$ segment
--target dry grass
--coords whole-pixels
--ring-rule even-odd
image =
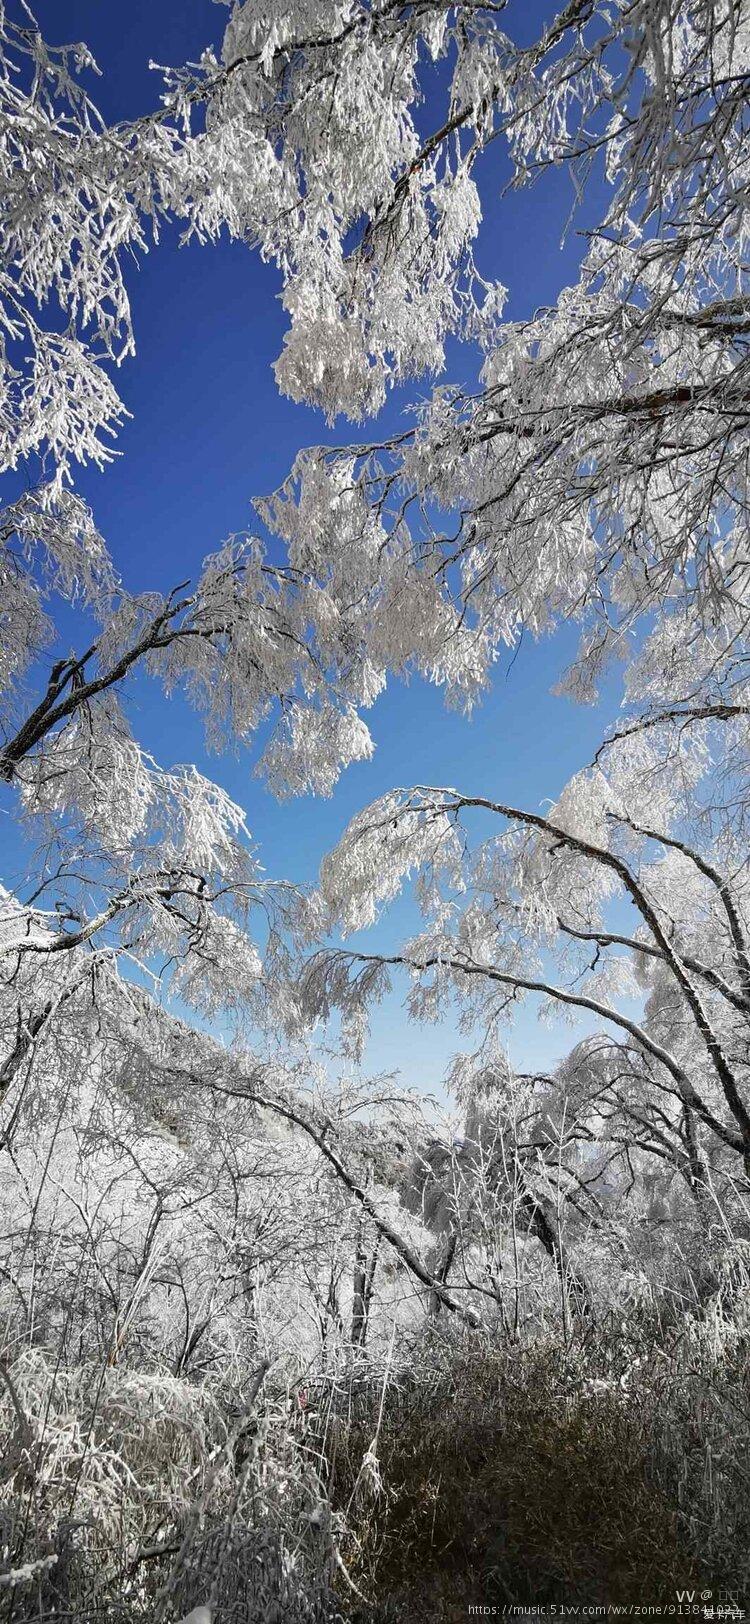
[[[424,1360],[421,1373],[392,1381],[387,1391],[375,1450],[382,1487],[360,1467],[377,1427],[379,1394],[360,1395],[348,1419],[340,1421],[331,1452],[333,1497],[347,1512],[351,1533],[346,1557],[359,1586],[375,1602],[361,1620],[465,1620],[469,1602],[530,1604],[674,1603],[677,1588],[743,1589],[750,1583],[750,1499],[746,1464],[750,1439],[750,1409],[745,1405],[743,1432],[736,1419],[737,1405],[748,1392],[750,1361],[746,1340],[731,1337],[710,1359],[692,1331],[668,1354],[654,1346],[651,1358],[618,1375],[611,1366],[621,1362],[610,1342],[575,1353],[549,1343],[529,1348],[477,1349],[465,1342]]]

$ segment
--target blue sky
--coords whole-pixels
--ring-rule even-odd
[[[180,247],[170,234],[139,263],[129,277],[138,355],[120,370],[116,383],[133,418],[120,431],[118,460],[102,474],[88,470],[76,482],[90,504],[128,588],[164,588],[197,572],[202,558],[230,532],[257,525],[250,501],[281,481],[301,445],[367,434],[340,423],[330,432],[319,415],[279,397],[271,370],[285,330],[277,272],[239,244]],[[557,793],[570,773],[589,759],[617,699],[611,690],[602,712],[581,709],[548,693],[576,643],[571,627],[556,637],[540,645],[524,642],[516,659],[499,664],[492,692],[470,722],[446,710],[441,695],[420,682],[391,684],[368,718],[377,744],[374,761],[349,770],[331,801],[304,799],[279,806],[252,775],[252,753],[235,758],[206,756],[199,722],[185,704],[139,682],[129,703],[136,736],[165,766],[192,759],[244,806],[268,874],[298,881],[314,880],[319,862],[357,808],[398,783],[443,782],[536,808]],[[125,11],[107,0],[43,0],[34,8],[44,34],[54,42],[86,39],[104,74],[91,88],[106,118],[130,117],[154,105],[160,82],[147,63],[179,64],[219,40],[226,12],[210,0],[132,0]],[[498,196],[508,171],[500,141],[494,143],[479,175],[486,216],[477,254],[481,270],[507,284],[511,319],[529,314],[574,276],[582,241],[573,228],[560,244],[572,200],[570,182],[558,172],[531,189]],[[405,1082],[433,1089],[458,1040],[453,1027],[408,1029],[396,997],[377,1016],[366,1064],[373,1070],[401,1068]],[[510,1047],[523,1068],[547,1065],[570,1045],[569,1028],[539,1026],[531,1012],[522,1016]],[[508,29],[528,32],[554,9],[542,0],[517,0],[509,7]],[[392,951],[416,922],[412,908],[402,903],[372,939]],[[473,358],[453,346],[447,375],[471,378]],[[409,395],[392,399],[379,423],[397,423]]]

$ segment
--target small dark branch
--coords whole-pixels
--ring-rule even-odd
[[[559,929],[566,935],[582,942],[594,942],[601,948],[609,946],[622,946],[637,954],[664,962],[664,953],[652,943],[642,942],[629,936],[601,931],[583,931],[558,918]],[[738,1012],[746,1016],[750,1013],[750,995],[742,991],[737,991],[718,970],[701,962],[688,953],[681,953],[683,965],[692,973],[702,979],[736,1008]]]
[[[171,596],[164,608],[151,622],[141,637],[105,671],[88,681],[80,679],[83,669],[98,645],[93,645],[79,660],[69,663],[63,675],[50,683],[42,700],[10,740],[0,749],[0,779],[10,782],[14,779],[19,763],[61,723],[68,720],[92,700],[119,683],[142,658],[155,648],[167,646],[180,636],[180,629],[171,623],[193,603],[193,599],[176,601]],[[70,691],[61,699],[60,694],[70,683]]]
[[[750,706],[738,704],[718,704],[701,706],[690,706],[680,705],[658,711],[652,715],[641,718],[613,733],[603,740],[592,759],[592,764],[597,764],[604,753],[621,741],[638,733],[652,729],[672,721],[683,722],[687,725],[707,720],[728,721],[741,716],[750,716]]]
[[[626,819],[627,823],[636,833],[679,852],[690,860],[704,877],[708,879],[718,892],[727,920],[744,989],[750,997],[750,951],[743,924],[731,893],[729,882],[714,865],[687,843],[666,834],[646,828]]]

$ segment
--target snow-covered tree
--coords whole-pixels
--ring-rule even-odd
[[[306,451],[263,515],[305,566],[335,586],[343,571],[355,580],[360,657],[380,684],[389,670],[418,670],[468,709],[486,684],[499,651],[526,630],[538,636],[566,619],[581,623],[580,651],[561,687],[589,702],[608,663],[625,663],[625,710],[596,756],[545,817],[476,790],[398,790],[356,818],[322,874],[323,920],[347,929],[368,925],[413,868],[421,870],[427,929],[392,958],[413,970],[415,1013],[437,1013],[452,990],[489,1035],[508,1006],[528,991],[602,1019],[618,1039],[578,1053],[574,1073],[591,1118],[600,1100],[624,1149],[638,1141],[685,1175],[691,1189],[706,1189],[705,1155],[747,1173],[750,1138],[747,1085],[747,599],[748,295],[744,193],[750,17],[744,4],[569,5],[532,49],[515,49],[492,18],[485,44],[483,93],[456,98],[435,145],[469,142],[472,164],[488,139],[506,134],[519,184],[550,164],[566,165],[599,212],[576,284],[528,320],[503,325],[497,293],[474,302],[474,333],[485,355],[478,389],[439,385],[414,427],[379,444]],[[345,953],[317,959],[304,987],[311,1016],[338,1004],[356,1024],[358,1008],[383,986],[376,954],[353,979]],[[502,820],[503,831],[467,855],[456,828],[471,807]]]
[[[748,306],[745,192],[750,20],[745,0],[570,0],[528,44],[522,7],[490,2],[231,4],[223,41],[195,65],[164,70],[153,113],[107,128],[87,91],[92,64],[85,47],[48,47],[21,1],[0,11],[2,423],[2,467],[31,474],[29,491],[6,502],[0,532],[3,712],[0,776],[13,788],[42,858],[26,894],[3,898],[2,949],[11,1044],[1,1069],[7,1087],[99,960],[170,972],[174,990],[204,1013],[258,1011],[262,948],[290,923],[288,890],[262,877],[240,809],[192,768],[162,771],[132,736],[120,695],[132,672],[186,688],[215,738],[249,739],[262,720],[276,723],[260,766],[278,793],[331,792],[340,768],[372,751],[363,716],[392,672],[419,671],[468,708],[486,684],[500,648],[571,618],[581,621],[580,655],[563,682],[588,700],[607,661],[625,660],[627,711],[593,764],[545,818],[479,794],[406,790],[357,820],[325,872],[320,922],[365,923],[410,867],[426,865],[427,932],[405,954],[420,975],[419,1009],[470,983],[476,1012],[493,1028],[500,1005],[525,988],[551,988],[548,955],[560,949],[576,980],[553,985],[555,1000],[600,1014],[635,1054],[649,1102],[666,1086],[672,1154],[699,1186],[707,1145],[746,1162],[750,1133],[743,1066],[747,979],[744,879]],[[206,242],[228,231],[276,262],[290,323],[276,377],[292,397],[358,420],[374,413],[392,384],[442,369],[448,336],[469,338],[483,355],[477,388],[439,384],[411,428],[379,444],[307,451],[260,514],[285,545],[285,562],[271,565],[260,540],[235,536],[208,557],[199,578],[164,596],[125,593],[90,513],[71,487],[77,462],[102,461],[122,413],[111,372],[133,350],[126,253],[172,224]],[[507,144],[516,185],[560,165],[599,209],[577,282],[529,320],[503,323],[504,290],[479,268],[482,154],[496,140]],[[313,1013],[343,1001],[356,1028],[363,992],[378,989],[377,963],[356,986],[331,958],[305,987]],[[54,597],[81,603],[97,628],[74,655],[55,647]],[[455,825],[473,804],[502,819],[508,832],[465,861]]]
[[[700,1228],[719,1234],[729,1212],[740,1222],[750,1163],[750,1075],[748,1071],[750,938],[744,761],[736,722],[714,722],[700,742],[673,720],[605,747],[599,760],[570,781],[554,806],[543,814],[449,788],[397,789],[357,815],[322,867],[317,917],[346,934],[367,927],[416,871],[425,928],[391,954],[341,948],[317,950],[307,966],[300,994],[309,1019],[319,1019],[338,1006],[355,1024],[398,966],[410,976],[409,1008],[416,1019],[435,1019],[454,1001],[468,1030],[482,1034],[479,1054],[457,1058],[450,1078],[471,1119],[486,1094],[514,1087],[503,1058],[505,1031],[521,1001],[531,999],[548,1015],[583,1013],[595,1027],[551,1077],[533,1080],[515,1153],[535,1179],[560,1166],[560,1134],[567,1158],[566,1197],[579,1203],[584,1185],[596,1201],[613,1196],[615,1169],[632,1189],[634,1156],[643,1182],[660,1175],[663,1189],[682,1190]]]

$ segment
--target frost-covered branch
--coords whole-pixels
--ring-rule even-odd
[[[742,1151],[745,1146],[745,1137],[730,1130],[716,1118],[695,1090],[687,1074],[671,1054],[647,1033],[645,1029],[621,1011],[596,999],[547,982],[505,972],[493,966],[443,954],[422,960],[404,955],[365,954],[350,952],[340,952],[339,957],[354,963],[378,965],[401,965],[421,975],[430,970],[446,968],[461,976],[486,978],[508,988],[512,992],[529,992],[543,995],[556,1003],[586,1010],[622,1029],[670,1073],[682,1097],[721,1140],[733,1149]]]
[[[415,872],[426,928],[396,954],[324,949],[312,958],[302,978],[300,999],[309,1020],[325,1019],[334,1007],[354,1034],[362,1028],[367,1004],[384,992],[381,967],[400,963],[412,972],[411,1010],[417,1017],[437,1019],[451,997],[457,1000],[468,1024],[484,1028],[486,1044],[519,997],[531,994],[546,1000],[548,1008],[580,1009],[625,1033],[634,1054],[649,1062],[649,1090],[657,1087],[660,1071],[668,1088],[722,1144],[747,1158],[750,1141],[747,1099],[747,985],[743,955],[750,901],[742,844],[700,845],[676,833],[681,819],[687,830],[691,802],[709,765],[704,760],[690,790],[676,776],[671,755],[653,757],[649,774],[629,742],[610,754],[608,778],[599,768],[576,775],[549,814],[533,812],[487,797],[421,786],[391,793],[357,816],[322,866],[316,930],[358,930],[372,922]],[[473,843],[465,819],[502,818],[505,830]],[[637,927],[622,928],[622,908],[635,910]],[[566,974],[557,980],[549,973],[552,958]],[[640,821],[658,808],[660,823]],[[646,1005],[642,1017],[632,1010],[632,1000]],[[365,967],[351,978],[347,964]]]
[[[258,1087],[251,1081],[233,1086],[211,1080],[211,1088],[232,1098],[242,1098],[294,1124],[315,1144],[320,1154],[334,1170],[337,1177],[349,1191],[412,1275],[438,1298],[441,1304],[473,1328],[482,1323],[474,1310],[463,1305],[425,1265],[404,1237],[379,1210],[376,1201],[348,1168],[328,1136],[326,1124],[318,1125],[303,1108]]]

